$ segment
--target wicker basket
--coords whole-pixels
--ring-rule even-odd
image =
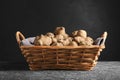
[[[21,46],[20,44],[21,40],[25,39],[25,38],[21,32],[17,31],[16,34],[16,38],[22,53],[22,56],[23,54],[29,66],[29,69],[32,70],[39,70],[52,69],[56,70],[54,69],[61,70],[59,69],[66,70],[91,70],[96,66],[98,59],[100,55],[100,53],[105,47],[105,45],[103,44],[99,45],[85,46],[79,46],[75,47],[71,46]],[[106,39],[106,36],[105,37]]]

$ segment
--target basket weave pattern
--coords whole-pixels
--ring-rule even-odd
[[[22,53],[24,56],[29,66],[30,70],[39,70],[50,69],[48,70],[52,69],[56,69],[73,70],[91,70],[96,66],[98,58],[99,58],[100,54],[100,53],[105,47],[104,45],[100,46],[99,45],[87,46],[79,46],[75,47],[71,46],[20,46],[20,41],[25,38],[22,33],[18,32],[16,34],[16,38]]]

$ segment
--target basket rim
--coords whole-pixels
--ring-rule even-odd
[[[104,49],[105,47],[105,45],[100,45],[102,46],[97,45],[87,46],[86,45],[80,46],[33,46],[35,45],[31,46],[22,46],[24,45],[20,46],[20,48],[29,48],[33,49],[31,48],[35,49],[33,48],[37,49],[41,49],[39,48],[43,49],[41,48],[52,49],[69,49],[82,48],[97,48]]]

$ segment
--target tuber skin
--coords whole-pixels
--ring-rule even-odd
[[[38,41],[40,38],[40,36],[36,36],[34,41],[34,45],[39,46],[40,45]]]
[[[34,41],[34,45],[45,46],[78,46],[85,45],[89,46],[93,45],[94,41],[90,36],[87,36],[87,32],[85,30],[81,29],[82,30],[77,30],[73,31],[71,36],[68,35],[65,30],[65,27],[61,26],[62,27],[56,27],[55,31],[53,32],[55,33],[49,32],[44,35],[42,33],[40,36],[36,36]]]
[[[68,46],[70,44],[70,40],[69,39],[65,39],[62,43],[64,46]]]
[[[52,39],[49,37],[45,35],[39,35],[41,36],[37,36],[34,42],[35,45],[45,46],[49,46],[52,42]]]
[[[90,45],[89,46],[93,45],[94,40],[90,37],[86,37],[85,40],[86,41],[86,45]]]
[[[74,41],[76,41],[80,47],[80,45],[88,45],[89,45],[89,46],[93,44],[94,41],[93,40],[91,37],[87,36],[87,32],[84,30],[77,30],[72,32],[72,37],[73,35]]]
[[[64,38],[63,35],[59,34],[60,35],[56,35],[55,37],[57,40],[57,42],[63,42]]]
[[[42,44],[40,45],[46,46],[50,46],[51,42],[52,44],[52,39],[50,37],[46,36],[41,36],[40,40],[38,40],[42,42]]]
[[[84,30],[78,30],[77,36],[80,36],[86,38],[87,36],[87,32]]]
[[[52,39],[52,43],[57,43],[57,39],[55,38],[50,38]]]
[[[61,35],[66,39],[67,39],[69,35],[67,34],[64,27],[57,27],[55,30],[55,34],[57,35]]]
[[[70,42],[69,46],[78,46],[77,42],[75,41],[71,41],[73,42]]]
[[[63,46],[63,44],[58,42],[56,43],[54,43],[50,46]]]
[[[77,36],[78,32],[77,30],[75,31],[73,31],[72,34],[73,37]]]
[[[85,38],[79,36],[75,36],[77,37],[74,37],[74,40],[78,43],[86,41],[85,40]]]
[[[53,34],[55,33],[49,32],[45,34],[47,35],[46,36],[53,38],[54,38],[55,35]]]

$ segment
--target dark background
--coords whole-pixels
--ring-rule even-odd
[[[85,29],[88,33],[89,35],[95,39],[101,35],[104,31],[108,31],[108,36],[106,42],[106,47],[101,54],[99,60],[108,61],[115,61],[120,60],[119,41],[119,26],[120,22],[118,22],[120,17],[120,15],[119,10],[120,12],[119,4],[118,0],[5,0],[3,1],[2,2],[2,9],[1,13],[2,13],[1,17],[2,21],[2,25],[0,31],[0,61],[15,62],[25,62],[25,60],[21,53],[21,52],[16,41],[16,39],[15,35],[18,30],[22,32],[23,33],[25,37],[31,37],[43,33],[43,34],[50,31],[52,32],[58,26],[64,26],[66,29],[66,33],[70,33],[75,30],[80,29]]]

